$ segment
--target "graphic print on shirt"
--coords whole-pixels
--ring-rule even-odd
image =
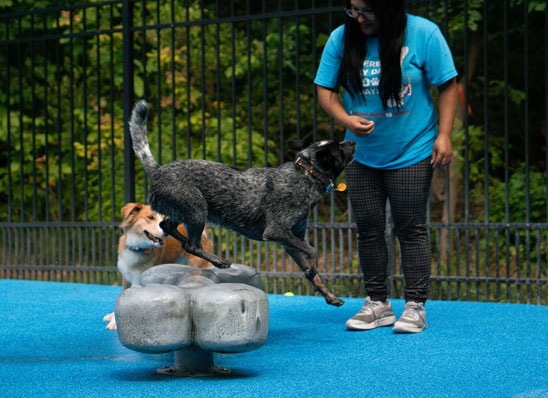
[[[380,61],[376,61],[364,60],[362,72],[362,79],[363,93],[365,96],[370,95],[379,95],[379,91],[378,87],[380,82],[381,66]],[[402,88],[400,92],[400,99],[398,104],[392,99],[388,99],[387,106],[388,108],[402,107],[406,96],[412,96],[412,89],[411,78],[407,75],[407,82],[402,84]],[[405,46],[401,48],[400,61],[400,66],[403,65],[404,58],[406,57],[409,52],[409,48]],[[386,114],[392,116],[392,113]]]

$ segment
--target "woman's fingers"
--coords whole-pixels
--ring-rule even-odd
[[[450,152],[443,152],[443,153],[436,150],[434,150],[432,155],[432,159],[431,161],[432,167],[437,168],[445,167],[446,166],[451,162],[452,158],[452,153]]]
[[[374,129],[375,124],[373,122],[355,115],[352,120],[352,128],[350,129],[352,133],[358,136],[362,136],[371,134],[371,133]]]

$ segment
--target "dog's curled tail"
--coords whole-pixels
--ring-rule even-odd
[[[129,122],[129,126],[132,139],[133,148],[136,155],[141,161],[144,167],[146,174],[150,176],[160,165],[155,160],[150,150],[149,143],[148,145],[147,130],[148,104],[145,100],[140,100],[135,105],[132,111],[131,117]]]

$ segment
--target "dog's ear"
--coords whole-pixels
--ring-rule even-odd
[[[138,213],[143,207],[143,205],[139,203],[127,203],[121,210],[122,216],[123,218],[121,226],[119,227],[123,228],[128,224],[129,218],[133,215]]]
[[[138,212],[142,209],[143,205],[139,203],[127,203],[121,210],[122,215],[124,219],[128,217],[130,214]]]
[[[332,155],[328,147],[321,147],[315,154],[316,159],[321,163],[324,164],[330,164],[332,159]]]
[[[301,140],[291,140],[287,142],[290,149],[296,151],[294,152],[298,152],[307,147],[308,145],[305,141]]]

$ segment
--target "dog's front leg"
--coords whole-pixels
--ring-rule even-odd
[[[315,255],[309,260],[307,259],[307,255],[303,252],[297,249],[293,249],[286,247],[287,251],[304,273],[306,277],[314,286],[316,291],[317,291],[323,295],[327,303],[338,307],[344,304],[344,301],[338,298],[328,290],[318,274],[315,265]]]
[[[287,251],[304,273],[307,278],[314,286],[317,291],[323,295],[327,303],[338,307],[344,304],[344,301],[338,298],[328,290],[318,274],[315,265],[316,256],[314,248],[307,244],[304,239],[300,239],[291,233],[284,233],[278,230],[274,231],[265,230],[264,239],[281,244]]]

